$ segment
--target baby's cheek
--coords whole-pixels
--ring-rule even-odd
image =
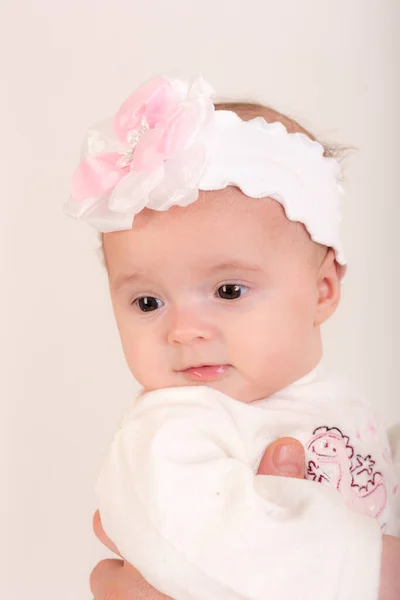
[[[277,342],[277,334],[265,319],[258,318],[253,322],[246,320],[245,322],[239,323],[232,329],[227,350],[228,356],[234,364],[248,373],[253,375],[253,380],[263,379],[266,362],[270,363],[274,361],[275,356],[280,353]]]
[[[297,363],[304,352],[307,336],[304,316],[299,314],[291,307],[286,307],[283,303],[271,306],[269,310],[260,311],[257,319],[242,332],[242,342],[239,346],[240,355],[254,376],[264,381],[266,377],[275,380],[279,383],[281,376],[287,374],[292,367],[295,373],[298,367]]]
[[[175,382],[171,381],[173,365],[169,364],[169,357],[168,353],[164,351],[162,345],[159,340],[153,341],[149,335],[148,339],[136,340],[128,347],[125,353],[129,368],[134,378],[138,381],[140,385],[150,390],[171,386]]]
[[[140,336],[128,335],[122,338],[122,343],[125,357],[129,368],[134,377],[142,384],[141,380],[146,378],[147,374],[151,367],[151,348],[146,344],[145,340],[141,340]]]
[[[138,375],[141,371],[141,359],[140,355],[136,350],[133,345],[128,342],[123,345],[124,352],[126,361],[131,372],[136,379],[138,379]]]

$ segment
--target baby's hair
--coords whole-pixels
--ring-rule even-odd
[[[225,110],[235,112],[243,121],[247,121],[257,117],[263,117],[267,123],[278,122],[282,123],[289,133],[301,133],[307,136],[313,141],[319,142],[324,148],[324,156],[327,158],[333,158],[340,161],[346,157],[349,150],[354,148],[338,144],[328,143],[324,143],[316,138],[311,132],[307,130],[296,121],[288,116],[281,113],[270,107],[258,103],[241,101],[221,101],[214,104],[216,111],[221,110]],[[106,263],[103,245],[103,234],[99,233],[100,245],[96,250],[103,266],[106,267]]]

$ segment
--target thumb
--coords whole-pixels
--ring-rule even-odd
[[[305,453],[302,444],[297,440],[293,438],[281,438],[272,443],[267,449],[259,465],[258,474],[273,475],[304,479],[305,475]]]

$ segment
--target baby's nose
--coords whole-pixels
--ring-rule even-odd
[[[201,309],[194,309],[190,310],[183,310],[175,311],[171,318],[168,334],[168,342],[173,345],[188,345],[200,340],[210,340],[215,336],[216,330],[215,326],[211,320],[207,317]]]

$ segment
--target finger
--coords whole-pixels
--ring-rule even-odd
[[[99,562],[90,574],[90,590],[95,600],[104,600],[107,598],[115,597],[115,591],[118,590],[120,577],[123,569],[124,561],[117,559],[106,559]]]
[[[113,552],[122,558],[123,558],[118,549],[108,536],[106,534],[102,526],[100,514],[98,510],[94,513],[93,520],[93,529],[95,534],[102,543]]]
[[[124,595],[122,595],[123,600],[172,600],[172,599],[150,585],[143,577],[133,566],[126,562],[125,561],[121,579],[122,588],[124,591]],[[127,592],[131,591],[132,596]]]
[[[170,597],[163,594],[151,586],[133,566],[126,562],[116,559],[106,559],[97,564],[92,572],[90,578],[90,588],[95,600],[110,600],[114,599],[129,600],[172,600]]]
[[[305,453],[302,444],[297,440],[293,438],[281,438],[272,443],[267,449],[259,465],[258,474],[276,475],[303,479],[305,476]]]

